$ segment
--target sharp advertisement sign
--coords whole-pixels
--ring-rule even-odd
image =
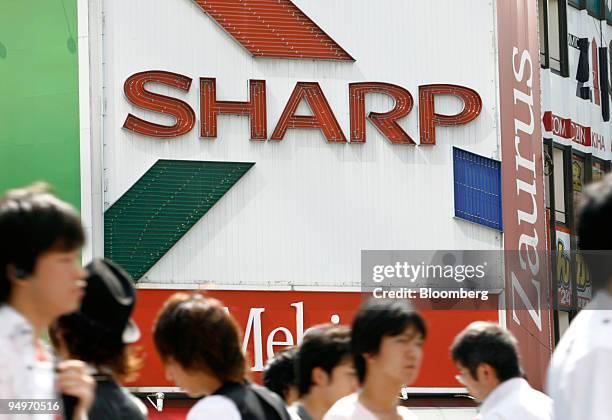
[[[243,322],[242,328],[255,340],[253,368],[256,372],[281,342],[297,342],[303,331],[295,319],[306,317],[317,299],[327,302],[324,316],[311,317],[311,321],[324,322],[339,301],[353,302],[340,321],[347,322],[359,303],[351,294],[360,290],[360,258],[362,250],[521,250],[544,243],[541,144],[533,139],[539,135],[539,120],[537,32],[531,8],[511,1],[500,10],[494,1],[446,0],[431,2],[388,0],[384,4],[363,0],[223,0],[106,0],[99,12],[100,34],[89,43],[96,46],[91,75],[101,96],[100,148],[92,148],[92,161],[98,161],[104,208],[104,254],[125,266],[145,289],[215,289]],[[487,173],[495,173],[500,161],[504,201],[503,222],[482,224],[458,215],[456,207],[458,180],[454,165],[457,149],[488,162]],[[463,320],[490,319],[517,324],[544,345],[548,324],[543,314],[497,316],[497,309],[466,314]],[[506,291],[490,300],[499,308],[513,298],[532,297],[532,282],[522,273],[506,273]],[[290,330],[256,330],[260,318],[248,311],[271,306],[280,298],[284,319],[292,322]],[[454,385],[450,371],[423,375],[418,386],[433,392]],[[507,40],[517,28],[534,30],[528,44]],[[431,346],[444,346],[464,323],[454,325],[438,344],[433,331]],[[136,316],[149,320],[151,306]],[[505,7],[527,13],[516,18]],[[544,360],[550,348],[536,348]],[[254,303],[243,295],[252,290]]]

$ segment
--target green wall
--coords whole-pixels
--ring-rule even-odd
[[[0,192],[39,180],[51,183],[59,196],[76,206],[80,207],[79,120],[78,94],[77,19],[76,0],[0,0]]]

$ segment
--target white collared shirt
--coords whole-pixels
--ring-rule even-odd
[[[477,420],[552,420],[552,401],[548,396],[532,388],[524,378],[513,378],[503,382],[499,385],[489,394],[481,405]]]
[[[186,420],[200,420],[213,419],[236,420],[241,420],[242,417],[235,403],[227,397],[222,395],[211,395],[199,400],[188,412]]]
[[[52,360],[42,361],[37,359],[37,350],[35,345],[34,330],[32,326],[22,315],[7,304],[2,304],[0,308],[0,399],[53,399],[58,397],[55,388],[55,376]],[[40,420],[55,419],[55,414],[20,415],[0,414],[0,420],[28,420],[33,419]]]
[[[591,420],[610,419],[612,415],[612,298],[607,292],[599,291],[592,302],[583,309],[572,322],[560,341],[553,355],[548,375],[547,389],[554,402],[554,410],[555,420]]]
[[[330,408],[324,416],[322,420],[378,420],[377,416],[359,401],[359,392],[356,392],[340,399]],[[416,420],[417,418],[408,408],[401,406],[397,406],[397,416],[403,420]]]

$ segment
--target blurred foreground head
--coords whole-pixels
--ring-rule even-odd
[[[611,261],[612,253],[612,174],[608,174],[600,181],[590,185],[585,189],[582,202],[578,213],[579,217],[578,224],[579,248],[584,251],[582,255],[588,266],[591,276],[592,285],[595,290],[604,289],[610,290],[612,278],[612,265]]]
[[[36,184],[29,187],[9,191],[0,198],[0,303],[8,302],[14,305],[19,305],[26,301],[39,312],[39,318],[52,319],[60,315],[77,309],[82,296],[83,278],[85,274],[80,265],[80,249],[84,242],[84,234],[78,214],[73,207],[51,194],[46,184]]]
[[[355,317],[352,326],[351,344],[354,361],[360,383],[364,384],[372,374],[399,386],[412,384],[418,375],[423,355],[422,348],[426,335],[426,327],[423,318],[406,301],[377,299],[373,298],[365,302],[361,307]]]
[[[166,368],[167,377],[181,387],[192,397],[202,396],[214,392],[219,385],[229,381],[243,382],[245,373],[245,357],[241,348],[241,335],[238,325],[218,300],[205,297],[200,294],[177,293],[170,297],[163,306],[154,324],[154,343]]]
[[[132,349],[127,345],[137,341],[140,337],[139,329],[130,317],[136,302],[136,295],[131,276],[110,260],[96,259],[85,267],[88,275],[84,298],[79,311],[60,317],[51,330],[51,337],[56,347],[67,352],[66,356],[84,361],[100,369],[109,370],[119,379],[126,379],[133,375],[141,366],[141,361],[134,355]]]

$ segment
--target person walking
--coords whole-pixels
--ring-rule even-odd
[[[581,253],[589,269],[594,295],[593,300],[574,318],[555,349],[548,374],[547,389],[553,400],[555,420],[600,420],[612,418],[612,398],[607,394],[612,385],[612,263],[611,265],[612,236],[608,234],[612,231],[612,175],[606,175],[603,180],[586,188],[579,213],[578,228],[578,242]]]
[[[467,387],[470,394],[481,404],[476,420],[552,420],[552,402],[548,396],[532,388],[523,376],[516,340],[509,331],[492,322],[474,322],[457,335],[451,347],[451,355],[459,370],[458,381]]]
[[[109,260],[96,259],[85,267],[88,274],[84,298],[78,311],[61,317],[51,326],[50,335],[53,343],[60,356],[67,359],[77,359],[86,362],[96,381],[95,399],[88,413],[89,420],[144,420],[147,416],[146,406],[118,383],[132,378],[141,367],[141,361],[128,345],[137,341],[140,336],[140,331],[130,317],[135,305],[135,291],[131,277],[121,268]]]
[[[296,361],[297,384],[300,398],[290,409],[290,414],[302,420],[321,420],[323,416],[333,405],[336,401],[356,391],[358,387],[357,375],[352,358],[350,341],[351,337],[350,328],[332,325],[320,325],[309,328],[298,350]]]
[[[204,297],[199,294],[176,293],[166,301],[154,324],[154,343],[165,367],[167,377],[185,390],[188,395],[193,398],[203,397],[192,407],[187,416],[187,420],[223,419],[228,420],[290,420],[289,415],[281,398],[274,393],[245,379],[246,360],[241,348],[240,331],[235,321],[218,300]]]
[[[84,234],[78,214],[71,206],[52,195],[46,185],[38,184],[30,187],[8,191],[0,200],[0,400],[58,400],[59,395],[63,394],[76,400],[73,415],[64,413],[70,420],[84,418],[93,400],[95,381],[86,371],[86,364],[77,360],[65,360],[55,365],[51,354],[41,338],[51,323],[63,314],[71,312],[78,308],[83,295],[85,273],[80,264],[80,250],[84,242]],[[0,414],[0,419],[53,419],[62,413],[54,403],[49,414]]]
[[[363,304],[357,313],[352,324],[351,345],[354,362],[361,388],[356,392],[338,400],[324,416],[322,420],[357,420],[416,419],[415,415],[405,407],[399,405],[399,395],[403,386],[412,384],[418,376],[423,356],[422,346],[426,337],[426,326],[421,316],[404,301],[396,300],[371,299]]]

